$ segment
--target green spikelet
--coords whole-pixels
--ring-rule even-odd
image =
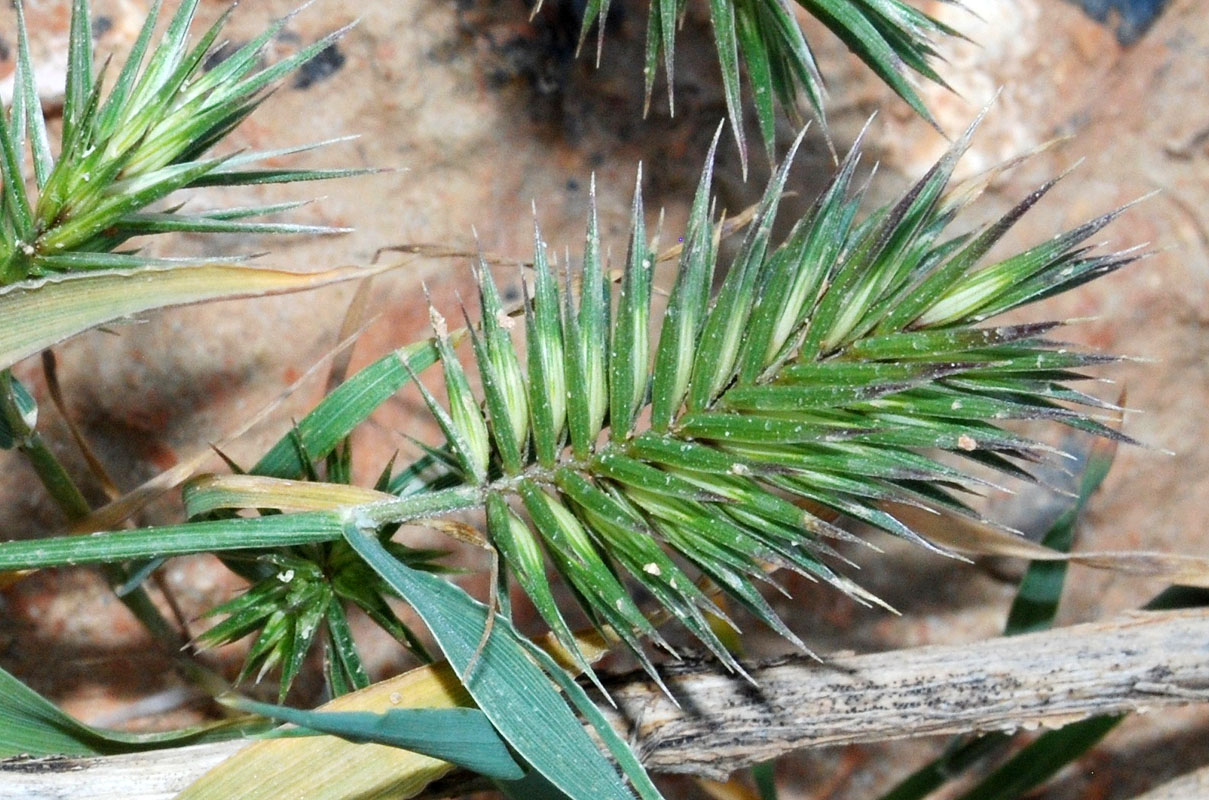
[[[749,610],[800,645],[756,590],[775,565],[830,583],[861,602],[877,602],[833,567],[844,562],[826,541],[854,537],[808,509],[824,508],[928,547],[933,545],[893,515],[895,505],[914,505],[978,518],[959,495],[994,486],[961,468],[966,460],[1030,481],[1029,465],[1060,454],[1041,443],[999,427],[1003,419],[1045,419],[1099,435],[1126,439],[1093,417],[1103,403],[1070,387],[1088,368],[1114,359],[1057,347],[1043,336],[1062,323],[976,328],[985,319],[1077,285],[1135,260],[1133,254],[1092,255],[1081,244],[1120,213],[1115,211],[1021,254],[983,266],[987,251],[1050,186],[1042,187],[1003,219],[972,235],[949,235],[948,227],[971,193],[947,190],[952,172],[974,128],[896,203],[861,219],[862,190],[853,188],[859,141],[816,202],[778,244],[771,235],[790,166],[787,160],[773,176],[737,253],[710,299],[717,272],[717,223],[710,220],[711,151],[693,204],[666,313],[651,341],[653,249],[646,240],[640,192],[635,194],[628,259],[614,301],[604,279],[594,201],[588,225],[579,300],[553,280],[539,233],[536,237],[532,297],[524,286],[528,373],[522,377],[493,280],[479,267],[481,330],[470,336],[484,386],[483,404],[469,395],[452,352],[438,341],[453,409],[437,412],[452,452],[474,451],[468,474],[482,476],[485,462],[499,463],[504,476],[487,484],[488,530],[510,569],[564,644],[571,638],[541,567],[539,542],[591,620],[611,627],[649,667],[640,639],[655,634],[619,580],[636,582],[724,662],[737,667],[705,620],[719,610],[668,553],[676,553]]]
[[[215,146],[255,110],[281,79],[332,44],[344,31],[334,32],[286,59],[267,67],[261,61],[264,49],[288,21],[283,18],[207,72],[202,69],[219,45],[217,41],[231,12],[224,13],[192,45],[187,41],[199,0],[184,0],[155,41],[161,2],[154,3],[128,57],[106,95],[103,71],[95,75],[88,1],[73,0],[61,140],[57,156],[52,153],[30,57],[23,3],[16,3],[18,52],[12,112],[0,116],[0,285],[61,272],[149,266],[166,263],[163,259],[113,251],[135,236],[175,232],[232,233],[335,233],[344,229],[249,220],[298,207],[299,203],[215,210],[197,214],[146,210],[176,191],[202,187],[302,181],[361,174],[366,170],[311,170],[264,168],[259,162],[319,147],[324,143],[269,152],[211,155]],[[33,167],[32,183],[25,180],[22,155],[28,146]]]

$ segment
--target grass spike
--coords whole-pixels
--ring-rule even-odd
[[[717,292],[709,298],[719,259],[711,187],[719,127],[702,171],[653,359],[645,339],[651,273],[639,184],[634,195],[628,256],[611,316],[593,190],[577,304],[568,256],[562,288],[554,280],[539,228],[535,226],[534,293],[523,287],[529,355],[528,406],[536,448],[521,456],[520,473],[485,485],[500,530],[504,498],[517,495],[555,567],[592,620],[613,627],[646,666],[639,638],[653,634],[618,583],[615,570],[624,570],[711,650],[718,644],[701,620],[710,609],[663,548],[680,555],[780,633],[788,633],[755,589],[772,563],[830,583],[862,604],[879,602],[829,565],[853,566],[828,545],[829,540],[863,540],[806,508],[825,508],[952,557],[895,516],[896,503],[971,517],[961,495],[1002,486],[921,451],[941,449],[1016,479],[1032,479],[1022,464],[1064,457],[1061,451],[998,427],[1006,418],[1049,419],[1100,436],[1116,437],[1066,385],[1103,358],[1068,351],[1046,338],[1057,322],[975,328],[970,314],[1026,301],[1033,295],[1067,286],[1053,278],[1055,265],[1074,268],[1067,276],[1089,277],[1115,268],[1133,255],[1095,256],[1081,245],[1116,216],[1114,211],[1017,257],[1028,267],[988,267],[1014,280],[988,279],[979,305],[929,300],[932,316],[898,310],[917,301],[914,289],[965,258],[970,276],[1005,222],[974,236],[947,234],[958,208],[944,200],[955,163],[969,142],[973,127],[897,203],[861,218],[862,187],[853,188],[861,141],[839,163],[836,176],[780,243],[771,234],[791,162],[781,163]],[[532,548],[522,559],[517,543],[500,547],[504,562],[539,603],[549,605]],[[565,453],[546,379],[547,367],[563,369],[570,451]],[[487,353],[495,293],[488,277],[482,274],[484,331],[477,348]],[[499,413],[485,374],[486,421]],[[496,442],[493,458],[512,461]],[[548,607],[542,614],[555,627],[561,624]],[[1008,216],[1021,214],[1047,187]],[[862,305],[853,311],[841,301],[853,298]]]
[[[655,670],[645,643],[666,644],[619,577],[625,572],[708,648],[718,649],[717,637],[701,622],[711,603],[689,582],[688,564],[781,633],[788,631],[760,594],[773,567],[785,567],[835,586],[861,602],[877,602],[849,581],[831,540],[863,540],[839,523],[859,521],[949,556],[906,522],[905,506],[968,515],[967,494],[998,481],[973,479],[971,465],[1023,480],[1070,455],[1004,426],[1011,418],[1057,423],[1100,437],[1123,438],[1097,418],[1103,411],[1070,386],[1111,362],[1056,342],[1054,322],[980,326],[981,319],[1118,269],[1138,255],[1095,251],[1085,244],[1121,212],[1111,212],[1019,254],[982,267],[984,240],[961,231],[945,190],[966,136],[897,202],[862,215],[860,190],[852,188],[859,152],[848,153],[823,195],[777,240],[773,231],[791,162],[778,165],[734,259],[722,264],[711,187],[717,132],[694,198],[676,278],[653,358],[646,338],[652,266],[640,193],[635,191],[627,263],[616,298],[605,276],[593,181],[578,297],[568,254],[560,287],[536,225],[532,297],[523,287],[529,370],[522,376],[518,348],[503,322],[501,297],[486,266],[476,265],[481,320],[468,331],[483,390],[472,390],[445,323],[430,300],[432,360],[440,360],[447,398],[443,406],[426,387],[421,393],[448,441],[444,448],[429,445],[420,469],[404,471],[399,486],[408,496],[365,508],[383,542],[420,507],[449,511],[487,506],[488,528],[504,563],[566,645],[567,628],[543,570],[550,563],[595,625],[613,630],[646,669]],[[259,631],[248,672],[291,667],[308,634],[276,595],[225,629]],[[956,258],[972,261],[962,277],[920,310],[898,311]],[[309,447],[305,419],[296,432],[296,456],[318,474],[308,450],[322,461],[332,447]],[[291,519],[276,514],[228,521],[256,535]],[[430,467],[445,472],[432,484],[419,475]],[[565,424],[560,418],[553,392],[565,398]],[[130,547],[131,533],[88,541],[114,540]],[[506,384],[524,400],[510,407]],[[394,543],[398,557],[420,558]],[[313,512],[300,522],[328,520]]]

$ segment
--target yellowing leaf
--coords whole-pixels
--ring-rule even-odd
[[[8,368],[20,360],[90,328],[148,310],[218,300],[272,295],[301,291],[350,280],[361,279],[394,266],[370,268],[346,267],[315,273],[301,273],[232,264],[199,265],[143,268],[68,275],[18,283],[0,290],[0,317],[6,321],[0,332],[0,369]]]
[[[286,512],[327,510],[377,501],[394,499],[393,495],[353,485],[299,481],[251,475],[202,475],[188,483],[184,490],[185,503],[191,517],[220,509],[270,508]]]
[[[236,796],[245,800],[272,800],[283,797],[305,797],[309,800],[336,800],[340,798],[412,797],[433,780],[453,769],[449,763],[396,748],[373,744],[355,744],[329,736],[264,740],[254,743],[209,772],[183,792],[176,800],[225,800]],[[447,663],[417,669],[331,701],[317,709],[323,711],[383,711],[399,708],[448,708],[473,705]]]
[[[404,750],[375,744],[355,744],[329,736],[271,739],[256,742],[215,767],[178,796],[177,800],[226,800],[235,796],[245,800],[275,800],[282,797],[304,797],[308,800],[368,800],[372,798],[407,798],[418,794],[423,788],[452,769],[451,764]],[[338,698],[316,709],[320,711],[384,711],[392,709],[468,707],[474,705],[447,662],[427,665]],[[581,631],[576,637],[581,651],[593,662],[608,652],[595,631]],[[542,645],[566,666],[570,659],[559,658],[562,649],[548,639]]]

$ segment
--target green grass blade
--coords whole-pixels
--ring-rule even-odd
[[[11,221],[12,231],[18,241],[13,247],[20,247],[22,243],[27,247],[32,244],[34,226],[31,206],[24,187],[21,165],[22,154],[16,139],[18,120],[13,119],[11,125],[5,121],[6,114],[0,108],[0,183],[4,192],[0,196],[0,211],[6,218],[5,222]],[[12,279],[0,273],[0,281],[8,282]],[[3,228],[8,229],[7,223]]]
[[[1031,563],[1022,580],[1010,610],[1004,635],[1016,635],[1048,629],[1052,625],[1060,600],[1068,565],[1065,561],[1042,562],[1036,561]],[[1049,529],[1042,540],[1044,546],[1062,552],[1068,552],[1073,545],[1077,523],[1092,494],[1097,490],[1105,478],[1114,460],[1115,446],[1093,446],[1084,469],[1076,501],[1062,513]]]
[[[437,350],[431,341],[424,341],[390,353],[365,367],[334,390],[297,424],[297,435],[313,458],[325,457],[377,408],[411,380],[413,376],[437,361]],[[252,474],[285,478],[297,478],[303,474],[304,466],[289,436],[284,436],[249,470]]]
[[[932,272],[882,323],[881,330],[887,332],[901,328],[917,317],[969,271],[1015,224],[1029,210],[1047,194],[1060,178],[1055,178],[1035,190],[1006,214],[973,239],[940,268]]]
[[[344,36],[356,24],[354,23],[330,33],[285,59],[275,63],[256,74],[236,84],[225,93],[227,97],[248,96],[261,90],[313,59]]]
[[[540,230],[535,224],[534,274],[534,296],[531,302],[526,284],[522,277],[521,284],[524,299],[528,361],[528,396],[535,449],[539,463],[548,468],[553,466],[562,441],[566,422],[567,391],[558,290],[551,272]]]
[[[486,507],[488,528],[492,541],[526,593],[559,642],[580,668],[599,686],[599,681],[577,645],[574,635],[557,606],[545,573],[545,565],[537,540],[527,524],[508,508],[507,503],[497,492],[488,496]]]
[[[233,158],[227,162],[228,169],[216,169],[203,174],[193,179],[186,188],[195,188],[229,186],[248,186],[339,179],[374,174],[380,170],[367,168],[331,169],[277,169],[241,170],[230,168]]]
[[[329,663],[329,674],[340,677],[341,688],[338,692],[336,687],[329,682],[333,697],[370,686],[370,680],[354,640],[347,616],[340,602],[331,602],[327,608],[326,621],[329,649],[327,656]]]
[[[629,457],[611,448],[599,454],[593,460],[591,466],[594,472],[618,483],[630,486],[644,491],[661,493],[667,496],[690,500],[721,500],[719,495],[702,489],[696,485],[670,472],[658,469],[641,461]]]
[[[109,138],[121,118],[127,115],[127,103],[135,87],[138,74],[146,55],[151,38],[155,31],[163,0],[154,0],[147,12],[144,22],[105,104],[98,115],[96,131],[103,138]]]
[[[583,387],[579,390],[566,392],[566,403],[567,425],[571,446],[575,455],[580,458],[587,458],[599,432],[592,427],[590,403],[587,390],[588,385],[587,366],[583,357],[583,334],[573,304],[571,287],[572,283],[569,263],[565,263],[565,278],[564,305],[562,314],[564,371],[567,387]]]
[[[677,0],[651,0],[652,4],[659,3],[659,12],[658,16],[660,48],[663,52],[665,73],[668,84],[669,94],[669,114],[674,117],[674,49],[676,28],[678,15],[677,10]]]
[[[1096,744],[1118,724],[1123,717],[1097,717],[1066,726],[1056,731],[1047,731],[972,789],[960,796],[959,800],[1015,800],[1043,783]]]
[[[132,104],[135,108],[139,108],[149,101],[154,94],[158,94],[171,74],[176,68],[184,51],[187,36],[200,0],[183,0],[169,21],[158,45],[154,50],[140,81],[135,100]]]
[[[490,423],[489,429],[484,427],[484,439],[489,431],[506,473],[516,475],[521,469],[521,442],[518,438],[505,394],[504,380],[493,364],[486,345],[467,319],[467,327],[480,377],[480,381],[485,398],[485,406]]]
[[[495,782],[496,789],[508,800],[568,800],[568,796],[548,781],[541,773],[531,769],[525,777],[517,781],[504,782],[500,781]]]
[[[308,711],[241,699],[231,699],[226,704],[239,710],[300,726],[310,731],[336,736],[354,743],[374,743],[397,747],[443,760],[492,778],[514,780],[522,777],[524,773],[484,714],[476,709],[396,709],[381,713]]]
[[[943,786],[955,776],[970,769],[986,757],[1000,750],[1010,738],[1007,734],[993,733],[971,739],[955,741],[943,755],[913,773],[880,797],[880,800],[922,800]]]
[[[173,213],[158,213],[146,212],[130,214],[120,219],[115,225],[123,234],[136,235],[164,233],[268,234],[297,235],[329,235],[352,232],[353,228],[284,223],[244,222],[216,218],[213,214],[199,215],[184,215]]]
[[[759,800],[778,800],[778,793],[775,782],[775,762],[771,761],[752,766],[751,771],[759,796]]]
[[[111,184],[106,197],[70,220],[50,230],[38,238],[38,247],[43,252],[54,253],[76,248],[118,221],[125,215],[163,198],[172,192],[190,185],[198,178],[211,172],[221,164],[220,159],[167,166],[150,174],[140,175]]]
[[[452,454],[456,468],[463,480],[471,480],[481,483],[484,477],[479,471],[479,465],[473,459],[473,450],[463,433],[462,429],[454,422],[449,412],[445,410],[422,382],[412,372],[412,377],[427,407],[446,438],[446,451]]]
[[[406,522],[482,505],[481,492],[475,487],[458,486],[450,489],[429,491],[406,498],[382,500],[332,511],[321,511],[216,520],[102,533],[79,537],[72,536],[0,542],[0,571],[121,561],[208,552],[279,547],[326,542],[340,538],[342,526],[350,516],[369,524],[383,525]]]
[[[556,682],[578,711],[587,719],[638,792],[642,800],[662,800],[662,796],[630,747],[619,735],[597,707],[573,678],[557,664],[551,656],[531,642],[523,642],[531,655]]]
[[[234,82],[245,76],[262,62],[265,50],[269,43],[279,36],[298,10],[273,22],[254,38],[239,47],[211,69],[196,77],[190,86],[186,88],[184,99],[187,101],[218,90],[221,86],[230,86]]]
[[[468,469],[468,478],[480,484],[485,482],[490,456],[489,432],[476,398],[471,390],[467,376],[449,338],[446,323],[430,302],[429,311],[435,333],[435,344],[439,355],[449,406],[449,417],[456,432],[459,450],[458,457]]]
[[[764,443],[788,444],[826,440],[828,436],[836,435],[816,426],[795,420],[750,414],[718,413],[688,413],[680,419],[676,429],[679,434],[686,437],[757,444]]]
[[[788,91],[787,87],[777,85],[769,55],[769,46],[777,46],[765,37],[759,21],[759,10],[746,3],[736,6],[735,13],[737,28],[737,40],[741,50],[754,96],[753,100],[764,145],[771,164],[775,156],[775,127],[776,121],[775,98],[778,94]]]
[[[588,418],[587,434],[594,441],[602,427],[608,404],[607,371],[609,308],[609,286],[605,283],[598,218],[595,182],[594,177],[590,186],[590,211],[585,243],[580,304],[578,319],[579,341],[578,356],[585,381],[582,385],[587,404]]]
[[[989,328],[952,328],[903,332],[867,337],[849,345],[838,355],[842,358],[883,361],[919,358],[959,358],[964,351],[987,349],[987,358],[999,362],[1005,359],[1000,350],[989,349],[1042,336],[1063,324],[1051,321]]]
[[[1052,267],[1070,262],[1075,247],[1102,229],[1128,209],[1128,205],[1104,214],[1050,240],[988,267],[967,274],[965,278],[947,287],[947,291],[921,314],[915,323],[919,327],[938,327],[969,319],[987,307],[997,303],[1002,294]],[[991,314],[983,312],[982,319]]]
[[[661,10],[660,0],[652,0],[648,5],[648,17],[645,44],[645,57],[643,70],[644,82],[644,103],[643,110],[644,116],[648,115],[658,68],[658,58],[661,48],[661,42],[660,31],[662,27],[660,20]],[[671,94],[672,88],[669,84],[669,105],[671,102]]]
[[[936,124],[922,100],[903,74],[903,59],[853,0],[797,0],[800,4],[827,26],[839,38],[871,69],[922,117],[932,124]]]
[[[372,533],[346,526],[343,537],[385,581],[411,605],[429,627],[450,662],[467,683],[467,689],[499,733],[517,753],[561,790],[574,797],[627,800],[632,796],[615,771],[592,742],[565,701],[551,685],[545,673],[531,661],[519,635],[506,620],[497,619],[483,649],[473,677],[464,673],[478,646],[486,621],[486,609],[461,589],[435,576],[409,568],[389,555]]]
[[[493,420],[493,426],[498,426],[497,437],[511,434],[512,440],[508,444],[508,450],[514,445],[518,460],[526,454],[529,431],[529,397],[511,331],[516,325],[515,320],[507,313],[489,265],[480,258],[477,268],[481,313],[480,326],[494,391],[498,392],[507,429]]]
[[[803,130],[791,147],[784,161],[768,182],[755,217],[740,250],[713,302],[703,327],[694,363],[688,398],[689,410],[703,410],[730,381],[751,309],[750,301],[761,270],[784,187],[794,155],[804,136]]]
[[[0,668],[0,758],[19,756],[87,756],[135,752],[237,738],[265,729],[263,723],[239,719],[206,724],[174,731],[139,734],[101,729],[85,725],[66,714],[4,670]]]
[[[0,542],[0,571],[97,563],[111,563],[129,560],[199,553],[296,545],[332,541],[340,537],[340,515],[330,512],[305,513],[201,522],[114,532],[86,537],[66,537]]]

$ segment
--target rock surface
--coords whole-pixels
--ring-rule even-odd
[[[473,248],[472,226],[485,250],[525,258],[532,244],[531,200],[536,203],[545,239],[559,249],[580,247],[590,174],[596,173],[602,226],[616,253],[621,253],[636,162],[643,161],[648,209],[666,209],[665,231],[679,231],[707,140],[724,111],[705,25],[691,16],[678,52],[676,117],[669,118],[659,91],[650,118],[641,119],[641,14],[622,15],[607,41],[601,70],[572,57],[574,33],[553,4],[532,24],[518,0],[421,0],[368,4],[355,10],[324,0],[293,19],[274,47],[285,53],[361,16],[359,24],[306,72],[282,87],[232,139],[230,148],[281,146],[356,133],[362,138],[304,158],[305,164],[391,167],[393,171],[316,188],[326,198],[295,213],[298,221],[355,226],[357,233],[337,238],[203,241],[186,237],[156,247],[184,253],[273,250],[266,263],[305,269],[368,262],[380,247],[421,241]],[[1045,178],[1083,162],[1019,227],[1004,248],[1031,244],[1108,209],[1160,190],[1107,231],[1116,247],[1150,242],[1157,256],[1028,313],[1030,318],[1095,317],[1070,331],[1073,340],[1144,358],[1115,370],[1103,393],[1130,392],[1126,431],[1155,449],[1125,448],[1084,523],[1082,548],[1136,548],[1208,554],[1201,520],[1209,486],[1209,414],[1209,211],[1209,113],[1202,101],[1209,56],[1209,21],[1195,0],[1174,0],[1150,31],[1129,49],[1072,6],[1031,0],[967,0],[972,14],[933,0],[925,5],[965,31],[979,46],[957,43],[947,51],[955,94],[923,88],[944,130],[954,135],[1001,89],[967,160],[968,175],[1056,138],[1068,137],[993,184],[970,224],[1000,213]],[[124,490],[208,445],[278,395],[332,347],[351,292],[333,288],[308,295],[181,309],[79,337],[57,350],[68,406]],[[89,720],[119,719],[125,705],[150,693],[174,691],[180,683],[98,578],[82,570],[36,574],[0,595],[0,664]],[[862,583],[907,613],[903,619],[869,611],[791,578],[793,624],[817,648],[862,650],[991,636],[1000,628],[1011,588],[976,569],[893,546],[888,560],[863,558]],[[885,198],[924,171],[947,143],[875,81],[811,21],[806,22],[831,88],[833,136],[841,149],[877,107],[870,148],[883,164],[878,185]],[[1161,757],[1172,747],[1187,748],[1187,765],[1205,761],[1206,722],[1166,714],[1162,720],[1135,719],[1044,797],[1124,798],[1174,774]],[[426,334],[427,316],[418,288],[425,281],[441,307],[452,311],[470,284],[465,261],[407,258],[407,266],[375,282],[371,310],[379,316],[357,344],[353,368]],[[778,768],[789,797],[868,798],[927,756],[929,743],[813,753]],[[1090,620],[1141,604],[1161,586],[1074,567],[1061,621]],[[12,536],[46,535],[63,525],[20,460],[1,453],[0,522]],[[418,398],[404,393],[358,434],[359,470],[369,480],[394,451],[415,452],[401,434],[427,435]],[[171,563],[164,578],[191,619],[239,584],[206,558]],[[67,2],[28,4],[48,102],[62,76]],[[261,427],[226,450],[239,462],[250,463],[321,395],[322,379],[305,384]],[[142,0],[97,1],[101,51],[128,46],[146,7]],[[754,153],[751,182],[743,184],[731,142],[720,152],[720,200],[734,212],[752,199],[767,167]],[[42,399],[47,434],[78,474],[85,473],[33,363],[17,370]],[[228,34],[245,41],[270,19],[293,10],[294,0],[269,0],[239,7]],[[806,199],[830,167],[826,148],[813,136],[793,181]],[[1001,511],[1023,520],[1046,499],[1027,494],[997,502]],[[378,675],[406,665],[395,650],[381,646],[370,659]],[[172,498],[146,513],[140,522],[177,518]],[[298,196],[288,189],[249,192],[235,202]],[[181,722],[199,709],[193,706],[157,722]],[[207,0],[202,11],[212,19],[226,4]],[[217,661],[228,671],[238,663],[233,651]],[[12,71],[0,48],[0,83]],[[475,575],[465,585],[482,593],[486,580]],[[761,635],[754,647],[783,647]],[[7,20],[0,36],[12,47]]]

